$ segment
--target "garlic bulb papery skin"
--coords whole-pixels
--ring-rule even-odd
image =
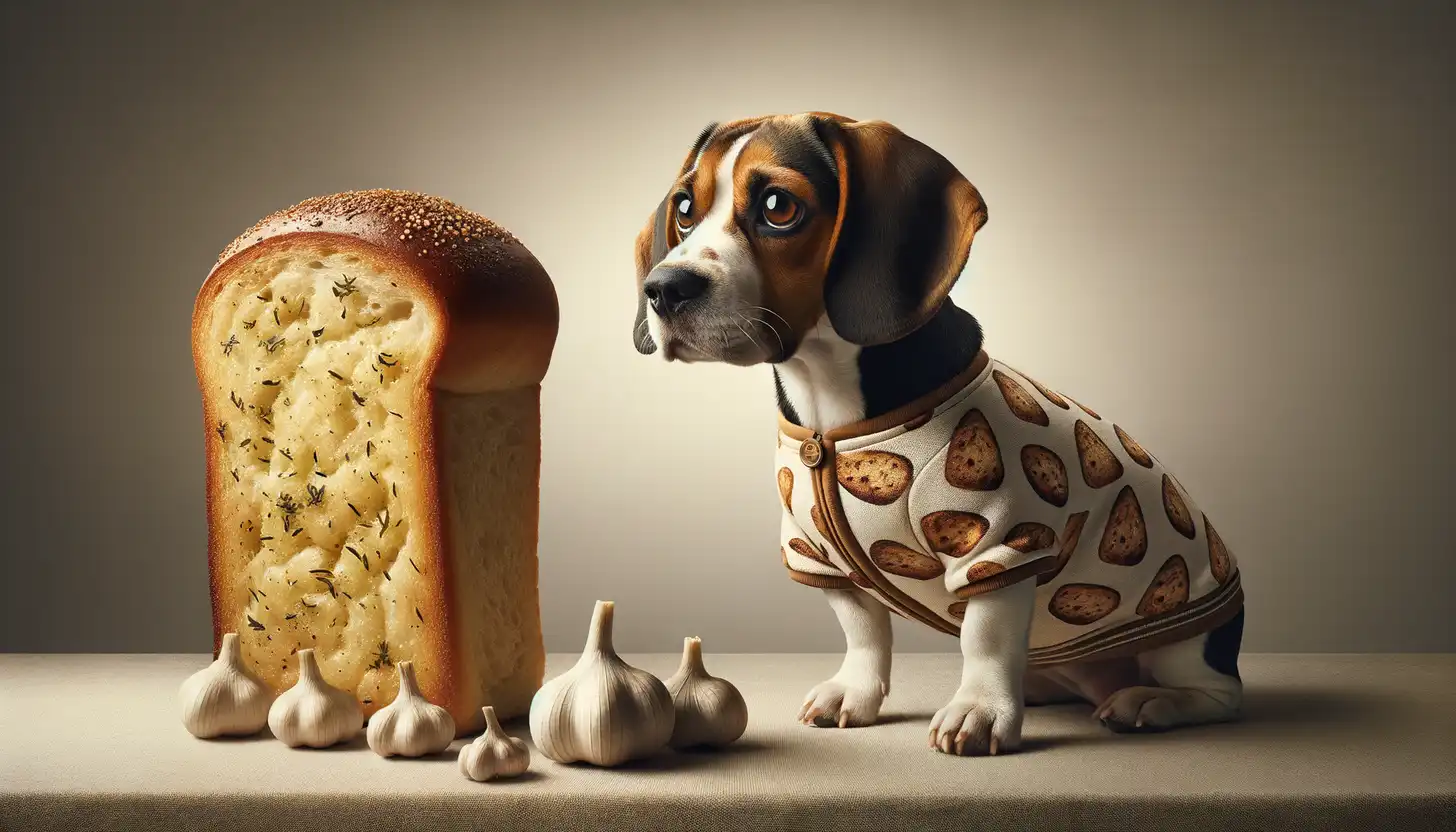
[[[363,714],[355,695],[328,685],[323,679],[312,648],[298,650],[299,673],[297,683],[275,700],[268,714],[268,725],[274,736],[290,747],[323,748],[349,740],[358,733],[363,723]]]
[[[665,683],[673,699],[676,724],[669,744],[678,749],[697,747],[722,747],[730,744],[742,736],[747,727],[748,717],[746,702],[736,687],[726,680],[709,675],[703,664],[700,638],[688,637],[685,641],[681,666]]]
[[[537,747],[547,758],[561,763],[582,762],[608,767],[652,755],[665,748],[673,730],[674,716],[672,699],[663,683],[648,672],[632,667],[615,654],[612,644],[613,601],[597,601],[585,649],[580,659],[570,670],[544,684],[533,697],[528,721]]]
[[[383,757],[395,756],[414,757],[443,752],[455,738],[455,722],[445,709],[429,702],[420,692],[412,661],[401,661],[396,664],[399,678],[399,692],[393,701],[370,717],[367,732],[367,742],[372,751]]]
[[[525,742],[506,733],[500,725],[492,706],[484,706],[483,710],[486,728],[482,735],[461,748],[458,758],[458,766],[462,774],[473,781],[485,782],[495,779],[516,777],[528,770],[530,762],[530,752]]]
[[[189,676],[181,685],[179,691],[183,725],[195,737],[207,739],[223,736],[248,736],[258,733],[267,725],[269,709],[275,697],[270,689],[248,671],[242,660],[238,634],[229,632],[223,635],[218,657],[208,666]]]

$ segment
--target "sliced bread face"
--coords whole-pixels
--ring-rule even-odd
[[[425,286],[392,258],[371,253],[367,245],[304,238],[264,249],[231,268],[207,306],[197,346],[199,373],[210,425],[209,502],[214,613],[220,630],[239,632],[247,662],[277,691],[292,685],[298,668],[292,657],[299,648],[312,647],[329,684],[357,693],[368,714],[392,699],[397,689],[394,662],[414,659],[423,691],[437,701],[454,698],[448,622],[448,563],[439,540],[430,380],[445,328],[438,306]]]

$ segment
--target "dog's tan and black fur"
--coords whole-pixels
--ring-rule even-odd
[[[819,433],[894,411],[955,379],[982,353],[982,329],[973,316],[947,299],[989,214],[980,193],[948,159],[890,124],[813,112],[709,124],[699,135],[636,241],[637,313],[632,337],[639,352],[671,360],[773,366],[780,411],[787,421]],[[960,632],[964,669],[961,687],[930,723],[930,745],[941,751],[968,755],[1018,747],[1024,703],[1089,700],[1105,723],[1117,730],[1155,729],[1235,718],[1241,695],[1236,664],[1243,613],[1211,632],[1133,657],[1027,670],[1025,656],[1033,579],[970,598]],[[856,725],[873,723],[889,687],[890,639],[888,611],[860,588],[824,589],[845,632],[848,650],[840,673],[810,691],[799,718],[817,724]]]

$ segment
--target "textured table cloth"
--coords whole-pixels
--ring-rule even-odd
[[[1160,735],[1113,735],[1091,719],[1089,705],[1029,708],[1023,752],[992,758],[954,758],[927,749],[927,722],[954,689],[960,672],[957,655],[897,655],[891,695],[878,726],[844,730],[808,728],[793,721],[806,689],[837,669],[839,656],[815,655],[707,655],[708,671],[737,683],[750,706],[750,726],[738,744],[723,753],[671,753],[618,770],[559,765],[533,753],[531,773],[517,781],[477,784],[459,775],[454,751],[426,760],[381,759],[359,739],[335,751],[290,750],[272,738],[197,741],[180,724],[176,694],[179,682],[208,661],[196,655],[0,655],[0,829],[305,830],[457,829],[730,830],[777,829],[886,830],[1061,829],[1078,830],[1456,829],[1456,655],[1261,655],[1244,657],[1248,717],[1240,724],[1193,728]],[[677,667],[676,655],[627,655],[628,660],[665,678]],[[548,676],[569,667],[575,656],[552,655]],[[525,720],[515,720],[506,729],[524,737]]]

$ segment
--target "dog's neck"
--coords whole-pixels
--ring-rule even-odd
[[[838,336],[825,319],[805,335],[792,357],[774,366],[779,411],[791,422],[821,433],[841,426],[887,413],[931,392],[964,370],[981,350],[983,338],[979,324],[971,314],[946,300],[932,319],[905,338],[887,344],[860,348]]]

